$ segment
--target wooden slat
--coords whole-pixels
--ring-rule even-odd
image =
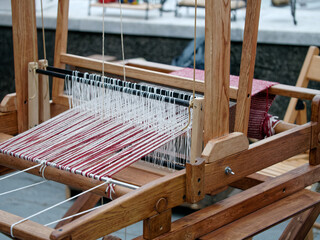
[[[319,90],[304,88],[300,87],[292,86],[282,84],[278,84],[269,88],[268,93],[271,94],[289,97],[294,97],[305,100],[312,100],[315,95],[319,95],[320,93],[320,91]]]
[[[38,88],[39,84],[38,75],[35,71],[38,67],[38,63],[36,62],[32,62],[28,63],[28,114],[28,129],[33,128],[33,127],[38,125],[39,123],[39,95]]]
[[[55,67],[61,68],[65,68],[65,63],[64,65],[61,61],[61,54],[66,53],[67,49],[68,26],[69,0],[59,0],[58,3],[57,23],[56,28],[55,43],[54,64]],[[53,82],[52,89],[52,96],[53,102],[60,95],[62,95],[64,90],[64,80],[55,78]]]
[[[18,239],[23,239],[44,240],[48,240],[50,235],[53,230],[53,229],[44,226],[38,223],[28,220],[24,222],[16,225],[15,224],[13,231],[14,236]],[[0,211],[0,231],[4,233],[9,236],[10,236],[10,229],[11,225],[19,221],[24,218],[5,212],[1,210]]]
[[[41,74],[39,76],[39,122],[41,123],[50,119],[50,102],[49,81],[49,77],[45,75]],[[39,60],[38,65],[39,63],[39,68],[45,70],[48,65],[48,61],[43,59],[44,60]]]
[[[157,213],[155,206],[159,199],[164,198],[167,200],[167,204],[166,209],[168,209],[181,204],[184,200],[183,198],[185,193],[185,171],[183,170],[158,179],[158,181],[154,181],[142,187],[123,196],[117,200],[110,203],[83,217],[79,218],[72,222],[53,232],[51,236],[52,239],[65,239],[63,238],[70,235],[73,240],[80,239],[95,239],[113,232],[146,218],[156,215]]]
[[[304,237],[306,237],[312,227],[315,221],[319,215],[320,210],[320,206],[318,203],[318,205],[294,217],[290,222],[280,237],[279,240],[288,240],[303,239],[307,239]],[[304,201],[303,205],[307,204]],[[316,200],[316,196],[315,199],[313,200]]]
[[[197,98],[193,100],[192,129],[191,143],[190,158],[190,163],[193,164],[196,162],[196,158],[201,157],[202,149],[203,151],[203,135],[204,115],[204,98],[198,99]]]
[[[298,87],[307,88],[309,81],[308,77],[307,79],[307,74],[310,68],[310,65],[312,60],[315,55],[319,55],[319,50],[317,47],[311,46],[309,49],[305,59],[298,78],[296,85]],[[295,107],[297,103],[298,98],[292,98],[289,103],[286,113],[284,117],[284,121],[291,123],[294,123],[295,120],[297,115],[297,111],[295,111]]]
[[[187,90],[193,90],[193,80],[190,78],[181,77],[154,71],[129,66],[125,66],[126,70],[126,76],[132,78],[140,80],[169,86]],[[97,71],[102,71],[102,64],[101,60],[87,58],[70,54],[61,54],[61,63],[68,64],[73,66],[85,68]],[[104,68],[107,73],[109,73],[121,76],[123,75],[123,66],[119,64],[104,62]],[[202,93],[204,92],[204,85],[203,81],[198,81],[197,79],[195,86],[195,91]],[[236,99],[237,93],[237,88],[232,87],[234,88],[230,88],[230,98]]]
[[[305,211],[314,206],[319,206],[320,200],[320,194],[306,190],[302,190],[298,192],[280,200],[261,209],[219,229],[213,232],[199,238],[199,239],[203,240],[216,239],[235,239],[233,240],[242,239],[246,239],[255,235],[261,232],[290,218],[298,213]],[[301,235],[299,238],[289,238],[291,239],[303,239],[310,229],[313,223],[309,227],[308,231],[304,231],[305,235]],[[282,239],[288,239],[289,235]]]
[[[15,86],[17,95],[18,123],[18,131],[22,132],[28,129],[28,84],[27,80],[28,74],[28,63],[33,61],[37,61],[37,39],[36,33],[35,2],[34,0],[27,0],[23,1],[17,0],[11,0],[12,10],[12,23],[13,41],[14,57],[15,79]],[[35,60],[34,57],[34,50],[36,53]]]
[[[313,55],[312,60],[307,74],[307,78],[308,78],[315,81],[320,81],[320,56],[314,56]],[[319,53],[317,54],[319,55]]]
[[[240,71],[238,93],[237,98],[237,102],[235,122],[234,132],[241,132],[247,135],[248,130],[250,109],[251,99],[252,85],[254,73],[255,62],[257,42],[258,30],[261,4],[261,0],[248,0],[247,3],[245,23],[244,33],[242,49]]]
[[[220,188],[258,171],[303,152],[304,152],[310,148],[311,128],[311,123],[303,125],[260,141],[256,143],[251,144],[248,150],[232,155],[209,164],[206,166],[205,185],[207,194],[217,188]],[[225,169],[228,165],[231,168],[235,174],[233,175],[225,175]]]
[[[205,86],[205,93],[204,130],[204,146],[211,139],[225,135],[229,133],[229,86],[230,64],[230,1],[224,0],[222,1],[206,1],[205,14],[206,14],[205,23],[206,28],[205,35]]]
[[[299,191],[320,179],[320,166],[309,166],[308,164],[283,175],[260,184],[247,190],[219,202],[182,218],[174,222],[170,232],[155,239],[175,240],[178,239],[195,239],[215,230],[242,217],[292,194]]]

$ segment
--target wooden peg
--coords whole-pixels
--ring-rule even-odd
[[[310,165],[318,165],[320,162],[320,95],[316,95],[318,96],[315,96],[312,102],[311,111],[312,109],[311,121],[313,125],[312,126],[312,132],[310,149],[309,160]]]
[[[48,76],[44,75],[40,74],[42,75],[39,75],[39,122],[41,123],[45,121],[50,119],[50,102],[49,85],[49,81]],[[46,68],[48,65],[48,61],[45,59],[41,60],[39,60],[39,69],[47,70],[46,69]]]
[[[36,62],[30,62],[28,65],[28,127],[29,129],[39,124],[39,102],[38,89],[39,85],[38,76],[35,71],[38,67],[38,63]]]
[[[200,157],[202,152],[203,146],[203,133],[204,113],[204,99],[202,98],[197,98],[193,100],[193,110],[192,129],[191,146],[191,150],[190,163],[193,164],[196,162],[196,158]]]
[[[165,211],[146,219],[143,222],[143,238],[146,239],[153,239],[165,233],[170,231],[171,227],[171,209],[169,209]]]
[[[190,203],[194,203],[199,201],[204,198],[205,195],[204,190],[204,183],[205,167],[205,163],[204,159],[200,158],[197,158],[196,163],[193,164],[189,163],[186,164],[186,201]]]

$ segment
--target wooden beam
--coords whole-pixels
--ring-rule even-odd
[[[204,137],[204,146],[211,139],[225,135],[229,133],[229,90],[230,60],[230,1],[226,0],[221,1],[206,1],[205,12],[206,15],[205,22],[206,29],[205,34],[205,87],[204,91],[205,99],[205,104]]]
[[[287,226],[286,228],[280,237],[279,240],[290,240],[301,239],[305,239],[310,230],[310,228],[312,232],[312,227],[314,223],[319,215],[320,211],[320,205],[318,204],[312,208],[294,217]],[[303,203],[304,207],[307,203],[305,202]],[[312,199],[316,200],[316,196]]]
[[[51,180],[62,183],[77,189],[86,190],[103,183],[100,181],[85,177],[81,175],[75,174],[65,171],[60,170],[52,167],[47,167],[45,170],[45,176],[47,180]],[[0,165],[7,167],[11,169],[23,170],[36,165],[36,163],[9,156],[5,154],[0,153]],[[125,194],[131,190],[127,188],[116,186],[115,191],[116,193],[114,197],[116,198]],[[101,196],[107,197],[106,190],[106,185],[104,185],[92,191],[92,193],[95,193]],[[28,171],[28,173],[38,176],[42,176],[39,172],[39,167]]]
[[[48,240],[51,233],[52,233],[53,229],[44,226],[38,223],[28,220],[26,221],[21,223],[14,226],[13,233],[15,238],[18,239],[23,239],[44,240]],[[11,237],[10,233],[10,229],[11,225],[23,219],[23,217],[21,217],[8,213],[4,211],[0,210],[0,232],[2,232]]]
[[[269,88],[268,91],[269,94],[284,96],[289,97],[295,97],[304,100],[312,100],[315,95],[320,95],[320,91],[318,90],[306,88],[299,87],[281,84],[277,84]]]
[[[251,144],[248,150],[229,156],[206,165],[205,173],[205,191],[208,193],[241,179],[249,175],[279,162],[306,151],[310,148],[311,134],[311,123],[303,125],[260,141],[255,143]],[[229,167],[235,174],[231,174],[227,175],[225,172],[225,167]]]
[[[306,190],[302,190],[298,192],[280,200],[242,218],[220,228],[213,232],[199,238],[200,240],[219,239],[245,239],[250,238],[292,217],[301,212],[311,209],[311,211],[315,205],[317,209],[313,215],[319,212],[320,194]],[[283,235],[282,240],[297,239],[303,239],[308,233],[315,219],[312,219],[305,230],[299,237],[291,237],[290,234]],[[302,229],[298,229],[298,231]]]
[[[312,102],[311,109],[311,122],[313,123],[312,128],[312,136],[310,149],[309,160],[310,164],[314,165],[319,164],[320,164],[320,95],[316,95],[318,96],[315,96]]]
[[[155,239],[159,240],[162,239],[168,240],[185,239],[196,239],[223,226],[266,206],[290,195],[320,180],[320,167],[307,164],[280,176],[272,179],[226,199],[208,207],[191,214],[172,223],[171,231]]]
[[[11,0],[12,16],[12,25],[13,41],[14,57],[15,79],[15,85],[17,96],[17,105],[18,113],[17,117],[18,121],[18,129],[19,133],[20,133],[28,129],[28,81],[27,83],[28,75],[28,63],[33,61],[37,61],[38,56],[37,41],[36,17],[35,16],[35,0],[27,0],[23,1],[15,0]]]
[[[243,44],[242,49],[240,71],[236,110],[235,125],[234,132],[241,132],[247,135],[248,130],[250,109],[251,99],[252,85],[254,74],[254,70],[256,53],[258,30],[261,4],[261,0],[248,0],[247,2],[245,23]]]
[[[66,53],[67,49],[68,27],[69,4],[69,0],[59,0],[58,3],[57,23],[56,28],[55,43],[54,62],[54,66],[60,68],[65,68],[65,64],[61,61],[61,54],[62,54]],[[64,80],[62,79],[54,78],[53,84],[52,87],[52,98],[55,103],[55,100],[58,96],[63,95],[64,87]]]
[[[193,100],[193,104],[192,125],[192,131],[191,142],[190,159],[190,163],[193,164],[196,162],[196,158],[201,157],[201,155],[203,148],[203,134],[204,114],[204,99],[202,98],[197,98]]]
[[[131,192],[112,202],[90,213],[85,216],[81,217],[57,230],[52,233],[51,238],[52,240],[63,239],[68,236],[74,240],[79,239],[95,239],[116,231],[122,228],[157,214],[155,206],[159,199],[165,198],[167,201],[167,206],[164,210],[169,209],[184,202],[185,192],[185,170],[181,170],[181,171],[174,173],[147,184],[136,190]]]

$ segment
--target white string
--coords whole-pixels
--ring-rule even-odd
[[[6,192],[0,193],[0,197],[1,196],[11,193],[22,190],[35,186],[39,185],[43,183],[47,182],[47,180],[43,180],[43,181],[36,183],[35,183],[21,187],[16,189],[10,190]]]
[[[126,77],[125,62],[124,46],[123,33],[123,20],[122,9],[122,5],[121,1],[119,1],[120,5],[120,25],[121,41],[121,48],[122,54],[123,70],[123,77],[124,81],[126,81]]]
[[[92,188],[82,192],[81,193],[74,196],[70,198],[60,202],[40,211],[25,218],[11,225],[10,230],[10,234],[12,238],[14,238],[13,231],[14,226],[25,221],[30,219],[36,216],[54,208],[71,200],[76,198],[93,190],[100,187],[105,184],[107,184],[107,182],[104,182]]]
[[[30,170],[38,167],[42,165],[43,164],[39,164],[35,165],[26,169],[19,171],[16,172],[1,178],[0,179],[1,182],[3,180],[9,178],[22,173],[25,172],[29,171]]]
[[[56,220],[46,224],[43,226],[48,226],[62,221],[67,220],[74,217],[85,214],[86,213],[90,212],[99,208],[103,206],[103,205],[99,206],[83,211],[72,215],[71,215],[67,217]]]

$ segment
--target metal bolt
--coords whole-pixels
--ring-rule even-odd
[[[235,174],[229,166],[228,165],[225,169],[225,174],[227,175],[231,175],[229,174],[234,175]]]

